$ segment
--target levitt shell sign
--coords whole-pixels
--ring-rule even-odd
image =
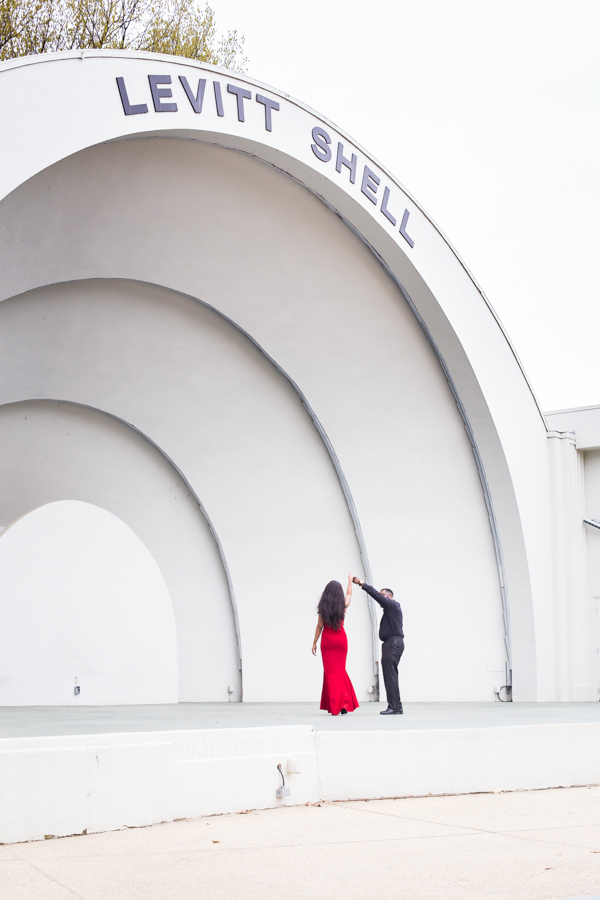
[[[220,118],[235,117],[240,124],[250,120],[261,120],[267,133],[280,127],[279,119],[286,114],[278,100],[234,83],[218,79],[192,78],[181,74],[175,79],[167,73],[156,75],[148,74],[148,90],[131,96],[124,76],[117,76],[116,83],[125,116],[147,115],[151,110],[156,113],[178,114],[182,105],[197,115],[212,113]],[[377,208],[392,229],[397,229],[410,248],[414,248],[414,242],[407,229],[410,213],[404,206],[399,191],[395,191],[362,159],[353,147],[334,137],[321,125],[315,125],[307,136],[307,141],[314,156],[323,164],[331,164],[340,178],[344,177]]]

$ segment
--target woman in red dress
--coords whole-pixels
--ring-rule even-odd
[[[321,648],[324,670],[323,685],[320,708],[328,711],[333,715],[345,714],[355,710],[359,705],[351,682],[346,670],[346,660],[348,648],[347,637],[344,628],[344,618],[352,598],[352,576],[349,576],[348,586],[345,596],[341,584],[337,581],[332,581],[327,584],[318,605],[318,621],[312,649],[313,656],[317,654],[317,643],[321,635]]]

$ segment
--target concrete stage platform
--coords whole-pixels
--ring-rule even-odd
[[[311,703],[189,704],[150,706],[0,708],[0,842],[32,840],[53,836],[140,826],[174,819],[328,800],[340,800],[530,789],[600,783],[600,703],[530,704],[495,703],[405,704],[405,716],[380,717],[381,703],[366,704],[345,717],[331,717]],[[281,763],[291,795],[279,800],[275,795],[281,781],[276,764]]]

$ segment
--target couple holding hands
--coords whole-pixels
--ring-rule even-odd
[[[312,648],[313,655],[317,654],[317,643],[320,637],[324,672],[323,687],[320,708],[328,711],[333,715],[345,714],[355,710],[359,705],[351,682],[346,670],[348,644],[344,626],[346,612],[351,603],[353,584],[357,584],[375,600],[384,609],[378,635],[382,643],[382,656],[381,663],[389,708],[382,711],[381,715],[398,715],[403,713],[398,684],[398,665],[404,649],[403,618],[400,604],[395,600],[391,589],[385,587],[378,591],[355,576],[349,575],[346,593],[339,581],[332,581],[327,584],[318,605],[318,621]]]

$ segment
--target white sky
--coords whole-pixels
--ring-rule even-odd
[[[543,407],[547,410],[600,403],[600,294],[598,272],[600,237],[600,0],[362,0],[302,0],[293,4],[279,0],[212,0],[220,33],[234,27],[245,36],[249,74],[297,97],[336,123],[390,169],[426,209],[461,254],[499,314],[523,362]]]

